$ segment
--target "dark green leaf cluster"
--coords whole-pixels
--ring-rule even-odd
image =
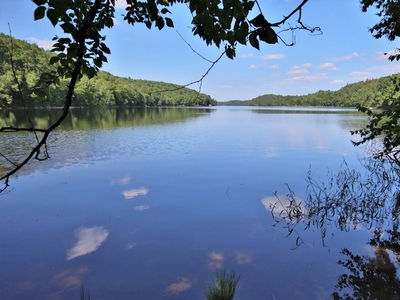
[[[62,29],[69,37],[53,37],[54,44],[51,51],[58,54],[50,59],[50,64],[57,64],[57,69],[49,73],[44,73],[43,76],[36,86],[37,93],[40,98],[47,94],[48,89],[43,88],[48,85],[48,82],[58,83],[56,77],[71,78],[72,72],[77,62],[78,57],[83,56],[84,59],[78,62],[82,64],[80,76],[86,75],[90,78],[93,77],[107,60],[105,54],[110,54],[110,51],[104,42],[106,38],[99,33],[106,27],[111,28],[113,25],[114,10],[115,1],[99,1],[94,3],[89,0],[65,0],[61,1],[53,0],[33,0],[37,7],[34,13],[35,20],[43,19],[46,16],[54,26],[59,25]],[[98,11],[96,15],[91,14]],[[99,6],[94,10],[95,5]]]
[[[377,11],[376,15],[380,18],[380,21],[372,27],[369,30],[375,38],[380,39],[378,38],[386,37],[389,41],[393,41],[400,36],[400,2],[391,0],[360,0],[363,12],[365,12],[372,7],[376,9]],[[393,54],[388,56],[391,61],[395,60],[398,61],[400,58],[400,54]]]
[[[378,137],[382,137],[383,146],[382,150],[378,151],[377,156],[391,156],[396,157],[399,151],[397,148],[400,146],[400,78],[397,76],[392,78],[392,86],[388,88],[384,89],[384,96],[382,110],[376,111],[363,106],[358,106],[359,110],[367,114],[369,118],[369,124],[364,128],[359,130],[355,130],[350,133],[359,135],[362,139],[352,143],[357,146],[373,140]]]
[[[173,27],[173,20],[163,15],[172,13],[167,7],[180,3],[187,5],[193,17],[191,22],[193,26],[192,30],[193,34],[199,36],[208,45],[215,45],[219,48],[224,43],[225,53],[229,58],[233,59],[236,55],[235,48],[238,43],[245,45],[249,42],[255,48],[259,49],[259,40],[272,44],[279,42],[277,36],[270,23],[266,21],[261,13],[255,18],[249,21],[248,16],[254,7],[255,1],[249,0],[162,0],[152,0],[140,1],[128,0],[124,18],[129,24],[144,23],[150,30],[153,24],[161,30],[165,24],[169,27]]]
[[[69,82],[67,78],[53,77],[41,74],[55,74],[60,61],[49,66],[48,61],[59,57],[36,46],[20,40],[13,39],[9,36],[0,33],[0,106],[7,107],[15,107],[24,106],[13,76],[10,60],[10,46],[12,41],[14,47],[13,58],[17,76],[22,87],[23,96],[27,106],[63,106]],[[204,106],[215,105],[216,101],[209,96],[187,88],[182,88],[177,85],[165,83],[117,77],[105,72],[98,72],[97,76],[90,79],[86,74],[76,85],[73,100],[74,106],[104,105],[115,106],[127,105],[136,106]],[[45,83],[49,85],[47,93],[43,95],[43,100],[31,91],[40,77],[45,79]],[[56,80],[57,84],[52,86],[52,80]]]

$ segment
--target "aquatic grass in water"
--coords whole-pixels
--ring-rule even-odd
[[[206,288],[205,295],[208,300],[232,300],[234,296],[236,287],[238,282],[240,278],[240,275],[236,278],[234,270],[228,276],[226,273],[226,269],[222,270],[216,270],[216,279],[214,280],[212,285],[208,284]]]
[[[90,300],[90,291],[88,288],[86,293],[87,297],[85,297],[85,294],[83,280],[81,283],[80,296],[80,300]]]

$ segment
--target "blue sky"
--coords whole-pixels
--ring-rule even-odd
[[[201,91],[210,95],[218,101],[237,100],[246,100],[265,94],[300,95],[311,93],[321,90],[337,90],[349,83],[385,76],[400,72],[400,64],[396,62],[389,62],[383,53],[400,46],[384,39],[376,40],[368,31],[378,20],[373,11],[366,13],[361,12],[359,0],[310,0],[303,9],[303,22],[308,25],[321,27],[323,35],[313,36],[306,32],[296,32],[296,46],[288,47],[281,43],[275,45],[261,44],[261,51],[248,46],[240,46],[237,50],[237,56],[233,61],[225,57],[218,62],[202,83]],[[189,10],[184,6],[176,6],[172,12],[175,28],[154,29],[148,30],[142,23],[132,26],[124,22],[121,16],[124,12],[122,0],[118,0],[115,25],[111,30],[104,31],[107,37],[106,43],[113,53],[108,57],[109,62],[102,69],[119,76],[184,84],[197,80],[206,72],[210,65],[192,51],[179,35],[183,37],[194,49],[209,60],[215,60],[220,54],[222,50],[212,46],[207,47],[204,42],[191,34]],[[15,38],[22,39],[48,49],[51,45],[51,40],[54,35],[61,35],[61,31],[53,27],[47,19],[33,22],[33,12],[36,6],[29,0],[0,0],[0,32],[9,33],[8,22]],[[293,10],[302,0],[260,0],[262,10],[268,21],[276,22]],[[283,36],[287,41],[291,42],[291,36]],[[190,88],[199,89],[198,83]],[[295,24],[296,16],[289,23]]]

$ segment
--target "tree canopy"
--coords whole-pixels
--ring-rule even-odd
[[[388,102],[394,94],[396,87],[396,79],[400,77],[399,73],[393,75],[375,79],[368,79],[356,83],[348,84],[337,91],[321,90],[311,94],[294,96],[290,95],[278,95],[270,94],[262,95],[247,101],[232,101],[217,103],[221,105],[272,106],[324,106],[347,107],[355,107],[360,106],[372,108],[387,108]]]
[[[97,75],[90,80],[85,74],[76,85],[72,101],[74,106],[95,106],[99,105],[116,106],[196,106],[200,105],[204,106],[215,105],[216,101],[209,96],[188,88],[183,88],[174,84],[144,80],[136,80],[114,76],[101,70]],[[0,83],[0,107],[22,107],[24,103],[28,106],[47,106],[58,107],[64,105],[64,99],[68,86],[68,78],[60,78],[59,85],[51,85],[45,99],[40,100],[32,91],[43,70],[55,70],[57,65],[49,66],[48,62],[55,54],[49,51],[45,51],[35,45],[13,38],[13,53],[14,71],[22,88],[20,92],[13,76],[13,71],[9,57],[9,46],[11,42],[11,37],[0,33]]]

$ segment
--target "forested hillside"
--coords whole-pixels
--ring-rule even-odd
[[[354,107],[358,105],[369,107],[380,107],[385,106],[387,101],[388,101],[394,96],[398,96],[395,87],[396,84],[394,79],[400,77],[399,73],[394,75],[375,79],[368,79],[357,83],[349,84],[337,91],[323,91],[321,90],[315,93],[301,96],[288,96],[274,95],[270,94],[259,96],[253,99],[246,101],[241,101],[235,100],[227,102],[220,102],[219,105],[235,105],[258,106],[325,106],[348,107]]]
[[[115,106],[127,105],[134,106],[175,106],[179,105],[192,106],[202,105],[200,106],[216,105],[216,101],[209,96],[187,88],[176,89],[180,86],[168,83],[117,77],[103,71],[93,78],[83,77],[76,87],[72,106],[106,105]],[[11,40],[10,36],[0,33],[0,107],[10,107],[23,106],[23,99],[27,106],[63,106],[68,83],[68,79],[60,79],[60,84],[51,88],[49,94],[44,101],[39,101],[35,94],[31,93],[31,89],[37,81],[41,73],[55,67],[48,65],[49,59],[53,54],[40,48],[36,45],[15,39]],[[22,90],[22,98],[13,74],[10,55],[12,53],[16,74]]]

